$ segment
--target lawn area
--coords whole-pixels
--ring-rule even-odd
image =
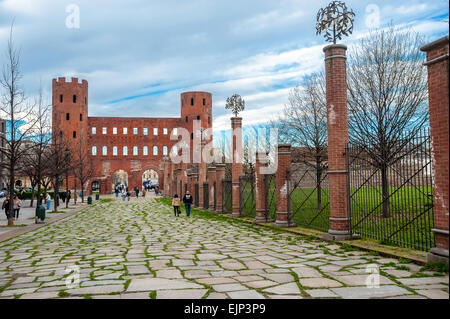
[[[434,224],[432,206],[432,187],[413,188],[415,187],[390,188],[390,208],[388,217],[383,217],[381,188],[369,187],[360,189],[352,188],[351,206],[352,228],[353,233],[357,234],[364,238],[376,239],[385,244],[412,248],[420,250],[428,250],[434,246],[434,237],[431,231]],[[317,203],[318,194],[316,189],[310,188],[295,188],[291,194],[291,205],[292,219],[297,225],[324,231],[329,230],[329,188],[322,188],[322,201],[320,210]],[[255,217],[255,194],[248,183],[243,192],[243,206],[242,213],[247,217]],[[272,184],[268,193],[270,207],[269,214],[274,220],[276,212],[275,189]],[[231,211],[231,192],[224,197],[230,199],[225,203],[226,211]]]

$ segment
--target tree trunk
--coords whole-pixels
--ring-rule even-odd
[[[317,209],[320,210],[322,209],[322,198],[321,189],[322,191],[321,185],[321,181],[322,171],[321,162],[319,157],[316,157],[316,178],[317,198]]]
[[[321,183],[321,179],[322,171],[321,169],[317,169],[316,173],[317,183],[316,181],[317,185],[316,183],[317,189],[317,209],[320,210],[322,209],[322,196],[321,192],[322,190]]]
[[[388,218],[389,216],[390,211],[389,190],[389,185],[388,176],[387,172],[388,170],[387,166],[383,165],[382,165],[381,169],[382,187],[382,197],[383,201],[382,210],[382,214],[383,218]]]
[[[59,175],[56,179],[56,181],[54,191],[54,211],[56,212],[59,210],[57,209],[59,202]]]
[[[32,191],[31,198],[30,207],[33,207],[34,203],[34,188],[33,186]]]
[[[15,179],[13,166],[11,165],[9,170],[10,176],[9,195],[10,197],[8,219],[8,226],[14,226],[14,217],[13,206]]]

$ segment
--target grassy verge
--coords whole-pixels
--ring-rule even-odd
[[[407,248],[384,245],[374,240],[366,239],[361,239],[342,242],[334,242],[343,247],[360,249],[382,256],[408,259],[418,264],[422,265],[426,265],[427,253],[425,252]],[[277,232],[291,233],[302,236],[308,239],[322,240],[323,231],[314,229],[301,227],[285,228],[274,227],[272,223],[252,224],[253,219],[249,217],[244,217],[235,219],[231,219],[230,214],[217,214],[217,213],[205,210],[200,210],[192,206],[191,211],[191,215],[195,215],[201,218],[219,220],[234,224],[232,223],[246,224],[250,227],[265,227]],[[171,207],[171,198],[160,197],[155,200]],[[184,213],[184,209],[182,207],[182,213]]]

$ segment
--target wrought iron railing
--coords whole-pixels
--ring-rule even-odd
[[[413,248],[426,251],[435,246],[435,239],[431,230],[434,224],[433,213],[432,161],[430,139],[428,131],[422,131],[411,139],[397,141],[405,145],[400,152],[396,154],[396,160],[386,165],[382,157],[375,151],[373,147],[349,144],[347,148],[347,158],[349,189],[349,206],[352,232],[361,236],[379,240],[381,243]]]
[[[239,177],[239,210],[241,216],[252,217],[256,217],[256,210],[255,187],[255,174],[249,174],[245,175]]]
[[[289,182],[288,197],[288,204],[289,218],[295,223],[300,226],[316,229],[323,231],[328,231],[329,227],[329,200],[328,177],[326,167],[317,165],[315,166],[308,163],[294,163],[291,167],[288,173]]]
[[[232,211],[232,180],[230,179],[224,179],[220,182],[222,182],[222,211],[225,212],[231,213]]]

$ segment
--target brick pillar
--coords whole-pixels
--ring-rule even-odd
[[[158,177],[158,182],[159,188],[160,190],[164,190],[164,164],[160,167]]]
[[[223,194],[223,187],[222,181],[225,177],[225,164],[221,163],[217,164],[216,165],[216,178],[215,176],[216,184],[216,191],[215,189],[216,195],[216,210],[214,210],[218,213],[222,213],[223,212],[222,208],[223,202],[222,204]]]
[[[278,166],[276,174],[276,219],[275,226],[284,227],[292,227],[296,225],[288,217],[288,195],[289,189],[288,178],[288,174],[287,170],[290,168],[291,162],[291,144],[278,144]]]
[[[327,240],[346,240],[351,239],[349,214],[348,213],[347,178],[346,156],[345,152],[348,141],[347,95],[346,66],[346,45],[335,44],[324,47],[325,57],[326,81],[327,117],[328,143],[328,161],[330,212],[330,230],[322,236]]]
[[[198,173],[199,193],[199,208],[204,208],[203,183],[206,182],[206,178],[207,170],[206,163],[203,158],[203,154],[200,162],[198,165]],[[205,140],[200,142],[201,147],[200,149],[202,155],[206,144]]]
[[[256,200],[256,215],[253,221],[255,223],[259,223],[270,222],[274,220],[266,219],[265,211],[266,207],[266,200],[265,179],[265,175],[260,172],[262,168],[266,166],[268,162],[267,154],[258,152],[256,153],[255,168],[255,184],[256,190],[255,188]]]
[[[208,189],[209,199],[209,209],[212,210],[214,209],[214,198],[216,190],[214,188],[214,183],[216,180],[216,166],[210,166],[208,169],[208,183],[209,191]]]
[[[434,205],[433,209],[434,217],[434,227],[432,230],[435,236],[436,246],[429,251],[428,258],[429,261],[445,261],[448,265],[449,259],[449,37],[445,36],[437,40],[422,47],[421,50],[427,53],[427,60],[424,64],[427,66],[428,74],[429,116],[430,126],[431,146],[433,177],[433,185]]]
[[[243,159],[242,138],[242,117],[231,117],[232,137],[232,154],[233,158],[232,165],[232,213],[231,218],[240,217],[239,202],[239,178],[242,174],[243,170],[242,159]]]
[[[106,194],[106,179],[104,178],[99,181],[100,185],[99,186],[99,192],[101,195]]]
[[[195,207],[195,198],[196,190],[195,185],[198,181],[198,173],[192,173],[192,191],[191,193],[193,197],[193,204]]]
[[[105,187],[106,191],[107,194],[111,194],[112,192],[112,180],[111,176],[108,176],[106,179],[105,183],[106,183]]]
[[[164,187],[165,185],[164,192],[164,196],[170,196],[171,194],[171,174],[170,176],[171,170],[171,163],[169,159],[167,157],[165,160],[165,176]]]

